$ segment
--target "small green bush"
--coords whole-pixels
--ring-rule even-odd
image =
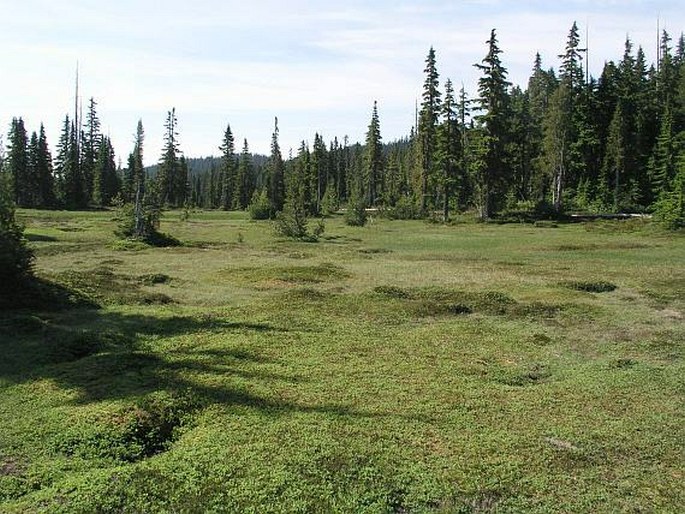
[[[271,205],[265,190],[260,191],[262,192],[255,191],[249,204],[247,209],[251,219],[256,220],[261,220],[270,219],[272,216],[272,210]]]
[[[274,226],[274,230],[278,235],[292,239],[310,242],[316,242],[325,231],[325,225],[323,219],[319,220],[316,226],[313,230],[309,230],[309,224],[304,209],[291,209],[287,204],[285,210],[277,214]]]
[[[420,212],[413,198],[406,196],[401,196],[394,206],[386,208],[382,211],[382,215],[390,219],[403,220],[416,219],[421,217]]]
[[[349,198],[347,209],[345,215],[345,223],[350,226],[364,226],[368,219],[365,207],[365,203],[361,195],[354,194]]]
[[[31,275],[34,256],[32,251],[27,245],[23,233],[23,227],[16,222],[14,205],[11,195],[8,178],[0,173],[0,291],[5,295]]]
[[[567,285],[569,288],[580,291],[596,293],[610,292],[615,290],[618,287],[614,284],[609,282],[603,281],[577,281],[573,282],[569,282]]]

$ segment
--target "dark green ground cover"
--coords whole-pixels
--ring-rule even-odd
[[[412,221],[373,221],[364,228],[346,227],[340,218],[330,219],[319,243],[290,242],[276,238],[267,222],[252,222],[240,213],[198,213],[185,222],[169,212],[161,228],[186,244],[175,248],[154,248],[114,241],[112,212],[75,213],[19,211],[37,256],[36,273],[56,293],[51,303],[0,312],[0,512],[679,512],[685,502],[685,239],[643,223],[611,222],[549,226],[462,224],[448,226]]]

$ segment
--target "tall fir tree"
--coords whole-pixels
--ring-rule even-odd
[[[473,100],[468,98],[464,85],[462,84],[459,94],[457,109],[461,139],[461,152],[458,170],[459,175],[458,180],[459,184],[458,193],[457,204],[460,209],[465,209],[469,204],[472,194],[472,186],[469,179],[470,159],[469,148],[469,125]]]
[[[627,121],[620,101],[616,107],[610,127],[604,158],[601,183],[599,189],[599,195],[605,209],[611,209],[617,213],[624,203],[623,192],[626,188],[623,182],[627,173],[627,142],[628,134]]]
[[[563,207],[564,187],[566,183],[570,158],[570,147],[572,143],[572,138],[570,121],[571,115],[571,91],[567,82],[562,81],[552,95],[543,123],[543,129],[544,133],[541,157],[549,178],[552,207],[557,213],[561,212]]]
[[[25,186],[27,190],[27,197],[25,206],[34,208],[36,207],[40,207],[39,190],[39,183],[38,158],[39,154],[38,137],[37,133],[34,131],[31,136],[27,148],[27,161],[26,182]]]
[[[68,116],[66,116],[60,138],[56,160],[56,175],[60,184],[59,189],[60,200],[62,205],[67,209],[77,209],[85,207],[87,203],[86,193],[84,189],[84,182],[80,172],[79,159],[79,153],[77,141],[77,132],[74,123],[70,121]]]
[[[14,191],[11,182],[12,176],[7,172],[0,172],[0,309],[10,307],[16,307],[17,301],[15,294],[22,286],[26,278],[30,277],[34,257],[23,236],[23,229],[16,220],[15,213]],[[0,161],[2,161],[2,152],[0,152]]]
[[[303,239],[308,236],[307,207],[306,193],[309,171],[309,151],[304,141],[302,141],[296,158],[289,161],[290,166],[285,178],[286,195],[283,210],[278,215],[276,221],[276,232],[284,236],[299,239]]]
[[[237,186],[237,165],[235,153],[235,148],[234,137],[229,123],[225,131],[221,146],[218,148],[222,152],[221,159],[221,181],[222,187],[221,192],[220,205],[223,210],[230,210],[234,205],[234,192]]]
[[[25,207],[30,205],[31,201],[31,181],[29,175],[28,148],[28,138],[23,119],[20,117],[12,119],[8,136],[8,143],[7,154],[4,165],[5,171],[9,174],[11,187],[13,192],[13,202],[20,207]]]
[[[243,149],[240,155],[234,193],[233,205],[235,209],[243,210],[247,207],[252,195],[252,189],[251,185],[253,172],[254,171],[252,157],[249,151],[248,139],[244,139]]]
[[[430,191],[434,181],[435,167],[436,137],[441,105],[441,94],[439,90],[439,74],[437,70],[435,49],[431,47],[425,62],[423,91],[421,109],[418,116],[417,143],[420,175],[420,211],[425,215],[432,203],[431,199],[434,197],[434,191]]]
[[[662,116],[661,126],[649,165],[648,170],[654,198],[659,198],[668,187],[675,173],[676,155],[674,147],[673,118],[670,110],[667,105]]]
[[[365,165],[366,205],[371,206],[375,205],[379,197],[379,191],[382,187],[382,172],[383,168],[382,151],[382,139],[380,129],[380,124],[377,106],[377,101],[374,102],[371,119],[366,134],[366,142],[364,160]]]
[[[308,171],[309,171],[309,178],[307,182],[307,189],[306,193],[307,203],[308,214],[317,215],[321,213],[321,203],[327,182],[328,174],[328,158],[326,145],[321,134],[315,133],[314,142],[310,156]]]
[[[38,190],[39,206],[45,208],[51,208],[56,206],[55,187],[53,172],[53,165],[51,153],[49,149],[46,133],[43,125],[41,122],[38,138],[38,145],[36,163],[36,170],[38,182]]]
[[[94,172],[96,163],[98,156],[101,139],[100,126],[100,121],[97,114],[97,104],[92,96],[89,101],[86,117],[84,129],[81,133],[80,156],[80,164],[84,193],[87,202],[92,200],[93,194]]]
[[[178,135],[177,126],[178,122],[175,112],[175,107],[167,113],[165,124],[164,146],[160,158],[157,177],[158,187],[162,204],[174,207],[178,207],[182,205],[185,199],[185,181],[180,175]]]
[[[274,129],[271,141],[271,154],[267,166],[268,179],[267,186],[267,193],[268,199],[272,213],[280,212],[283,208],[285,197],[284,164],[279,143],[279,137],[278,118],[276,117],[274,121]]]
[[[93,202],[99,206],[109,206],[120,191],[120,183],[116,167],[114,150],[109,137],[103,136],[101,140],[97,159],[94,170]]]
[[[440,181],[442,200],[443,221],[449,221],[450,202],[454,192],[457,188],[457,168],[461,159],[461,137],[457,110],[458,106],[454,94],[452,82],[448,79],[445,84],[445,94],[442,106],[442,123],[439,128],[437,150],[438,163],[441,171]]]
[[[476,178],[476,186],[478,190],[478,203],[481,219],[489,219],[496,211],[498,207],[498,201],[507,179],[507,154],[506,150],[509,137],[509,106],[507,90],[510,84],[506,79],[507,71],[500,61],[501,50],[499,49],[495,29],[493,29],[487,43],[489,49],[481,64],[474,65],[483,73],[478,83],[479,98],[478,103],[480,113],[476,118],[482,129],[482,143],[485,151],[483,157],[484,165]]]
[[[144,239],[149,236],[151,227],[146,222],[147,217],[145,211],[146,179],[143,161],[144,130],[142,120],[138,120],[134,142],[134,148],[129,161],[131,166],[131,173],[133,181],[134,193],[133,226],[132,236],[137,238]]]

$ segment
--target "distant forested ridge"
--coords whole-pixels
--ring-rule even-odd
[[[164,148],[158,164],[143,174],[162,206],[244,209],[256,198],[267,199],[272,213],[282,210],[289,184],[297,182],[309,216],[345,205],[354,192],[367,207],[377,207],[392,217],[449,217],[455,211],[475,210],[483,220],[513,211],[555,215],[570,211],[599,212],[654,212],[674,228],[683,224],[685,217],[685,40],[682,34],[675,43],[664,30],[655,63],[647,63],[644,51],[626,38],[621,59],[606,61],[600,77],[589,76],[577,24],[573,24],[561,49],[559,69],[546,68],[539,53],[531,59],[531,75],[526,85],[510,84],[503,51],[499,46],[495,29],[489,35],[481,62],[474,64],[481,74],[475,95],[453,88],[459,77],[443,80],[439,70],[437,50],[430,48],[424,64],[424,82],[415,124],[401,140],[383,143],[379,104],[373,101],[365,141],[350,143],[346,136],[327,141],[318,133],[311,141],[303,140],[295,154],[282,158],[275,120],[270,156],[253,155],[246,139],[236,139],[230,125],[217,138],[218,157],[185,158],[179,143],[175,109],[168,112]],[[0,152],[2,171],[7,174],[15,203],[21,207],[80,209],[134,200],[137,165],[133,152],[124,165],[117,166],[110,139],[101,133],[96,101],[91,99],[82,120],[66,116],[53,155],[42,126],[30,135],[21,116],[13,119]]]

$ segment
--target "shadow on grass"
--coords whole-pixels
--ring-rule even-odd
[[[24,310],[0,313],[0,387],[43,379],[51,380],[61,388],[77,392],[75,404],[84,404],[109,400],[129,400],[135,403],[147,396],[161,391],[174,395],[192,397],[188,413],[213,404],[249,407],[266,410],[271,413],[308,412],[337,416],[382,417],[390,414],[361,412],[342,405],[322,403],[306,405],[283,399],[276,393],[255,394],[254,390],[271,391],[282,388],[284,383],[294,386],[307,378],[284,372],[278,360],[239,348],[203,348],[200,337],[195,347],[193,338],[185,338],[179,348],[162,351],[154,349],[154,337],[171,337],[184,335],[234,332],[246,340],[258,334],[272,334],[276,337],[290,329],[263,323],[234,321],[206,316],[193,317],[187,316],[158,317],[141,314],[125,314],[90,308],[80,307],[57,312]]]

